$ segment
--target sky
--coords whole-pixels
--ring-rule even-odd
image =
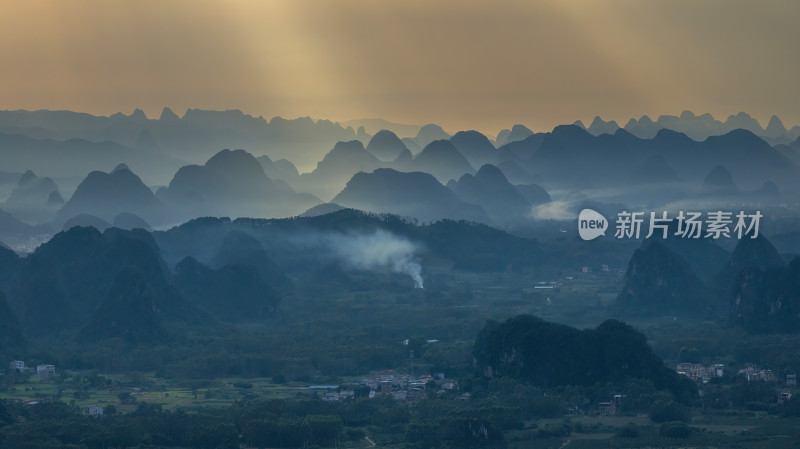
[[[341,121],[377,117],[400,123],[438,123],[450,132],[472,128],[491,134],[520,122],[540,132],[581,118],[587,125],[595,115],[625,123],[630,117],[678,115],[684,110],[713,114],[718,120],[744,110],[765,124],[776,113],[788,127],[800,124],[800,89],[796,88],[800,66],[800,2],[795,0],[753,1],[721,0],[564,0],[508,1],[327,0],[55,1],[5,2],[0,19],[0,109],[65,109],[104,115],[141,109],[155,119],[166,106],[180,115],[188,108],[237,109],[256,116],[293,118],[303,116]]]

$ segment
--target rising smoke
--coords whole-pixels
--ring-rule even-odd
[[[408,274],[413,280],[416,288],[423,288],[423,280],[421,274],[422,267],[416,255],[419,250],[419,246],[409,240],[384,230],[377,230],[373,233],[345,234],[326,234],[325,239],[326,243],[336,255],[355,269],[372,270],[388,269],[394,272]]]

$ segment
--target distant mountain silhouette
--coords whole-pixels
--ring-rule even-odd
[[[222,148],[266,149],[274,158],[289,158],[304,167],[311,166],[337,141],[350,140],[356,137],[353,130],[327,120],[313,120],[307,117],[290,120],[276,117],[268,121],[261,117],[253,117],[238,110],[216,111],[188,109],[181,118],[166,107],[157,121],[149,119],[139,110],[130,115],[120,114],[104,117],[66,111],[0,111],[0,129],[12,129],[16,132],[38,138],[46,137],[58,140],[66,140],[76,138],[94,142],[115,141],[129,148],[136,148],[144,132],[159,147],[158,156],[163,158],[167,155],[178,160],[198,163],[206,160]],[[121,161],[127,161],[134,171],[146,177],[149,184],[163,184],[184,163],[176,162],[157,178],[150,178],[152,174],[127,156],[112,161],[104,160],[96,165],[86,166],[79,172],[74,174],[83,176],[88,170],[100,170]],[[49,175],[51,171],[28,164],[21,170],[30,168]],[[8,167],[0,159],[0,166]],[[42,129],[48,133],[42,137]]]
[[[74,227],[92,227],[102,232],[103,231],[113,226],[108,222],[99,217],[88,214],[78,214],[65,221],[60,229],[65,231],[73,228]]]
[[[499,169],[495,165],[486,164],[481,167],[475,175],[465,174],[457,181],[450,181],[447,186],[457,194],[463,201],[481,206],[489,215],[494,223],[507,224],[526,219],[531,210],[531,203],[510,183]]]
[[[760,200],[773,201],[778,201],[781,197],[780,190],[776,184],[770,181],[765,181],[761,188],[753,192],[752,191],[752,196]]]
[[[11,214],[1,209],[0,210],[0,239],[8,242],[12,238],[18,235],[28,235],[34,232],[34,227],[23,222],[18,219]]]
[[[299,175],[297,168],[289,161],[285,159],[281,159],[273,162],[269,157],[265,155],[257,158],[263,169],[267,177],[273,180],[281,180],[285,181],[290,185],[296,182]]]
[[[629,174],[629,182],[633,184],[647,184],[674,183],[679,181],[679,178],[672,167],[668,164],[660,154],[654,154],[644,160]]]
[[[260,163],[250,154],[242,150],[222,150],[201,166],[194,165],[182,167],[174,176],[168,187],[160,189],[156,194],[159,199],[175,210],[185,219],[201,216],[290,216],[295,215],[320,202],[311,195],[297,193],[275,183],[267,177]]]
[[[331,213],[344,209],[344,207],[335,203],[324,203],[317,206],[311,208],[298,216],[303,217],[313,217],[321,215],[325,215]]]
[[[414,158],[411,165],[412,170],[431,174],[441,182],[445,183],[452,179],[457,181],[464,173],[474,174],[475,170],[450,141],[446,140],[438,140],[431,143],[424,148],[421,153],[417,154]]]
[[[506,160],[496,164],[497,168],[501,170],[508,180],[513,184],[531,184],[536,181],[535,177],[518,163],[512,160]]]
[[[736,130],[724,135],[710,137],[702,142],[693,141],[683,134],[661,129],[653,139],[641,139],[622,129],[611,135],[594,136],[574,125],[557,126],[551,133],[543,135],[536,134],[522,141],[509,144],[499,149],[500,155],[513,153],[528,171],[551,188],[596,188],[631,185],[633,173],[655,162],[662,166],[654,171],[670,177],[668,167],[684,182],[701,184],[706,175],[716,166],[724,164],[743,190],[758,188],[769,179],[783,190],[800,185],[800,168],[780,152],[750,132],[743,130]],[[649,159],[657,156],[662,159]]]
[[[136,228],[144,229],[149,231],[151,228],[149,224],[145,220],[140,217],[136,215],[131,213],[123,212],[114,217],[113,224],[114,227],[122,229],[129,230]]]
[[[0,205],[4,209],[23,221],[34,223],[41,223],[52,219],[59,205],[55,198],[60,198],[57,184],[50,178],[46,177],[42,178],[35,175],[32,171],[28,170],[20,177],[16,187],[12,191],[8,199]]]
[[[516,124],[510,129],[505,129],[499,132],[495,141],[495,145],[498,147],[505,145],[512,142],[523,140],[533,134],[531,130],[525,126],[520,124]]]
[[[518,192],[532,205],[537,205],[547,203],[551,201],[551,198],[548,192],[540,186],[536,184],[530,184],[526,185],[517,185],[515,186]]]
[[[261,320],[273,314],[280,301],[280,297],[261,277],[257,268],[249,265],[227,265],[215,270],[207,267],[191,257],[187,257],[177,265],[173,281],[174,285],[194,304],[221,320],[231,322],[249,322]]]
[[[590,125],[587,131],[592,134],[598,136],[602,134],[613,134],[621,128],[616,121],[612,120],[607,122],[602,120],[599,116],[596,116]]]
[[[414,140],[419,147],[423,148],[427,146],[431,143],[437,140],[449,140],[451,136],[444,131],[441,127],[435,124],[425,124],[419,131]]]
[[[764,131],[764,136],[774,139],[779,139],[787,137],[788,132],[782,122],[777,116],[773,115],[770,119],[768,124]]]
[[[498,147],[497,157],[499,162],[509,161],[513,161],[522,165],[526,164],[533,156],[542,144],[544,140],[550,133],[539,133],[537,134],[531,134],[527,137],[518,141],[512,141],[502,146]]]
[[[256,269],[265,282],[272,288],[281,292],[287,292],[293,289],[292,283],[275,261],[271,259],[258,240],[242,231],[234,230],[226,234],[217,252],[208,265],[213,268],[221,268],[231,265],[242,265],[251,266]]]
[[[339,123],[341,126],[356,129],[360,127],[364,127],[366,133],[374,135],[375,134],[382,130],[387,130],[399,136],[407,137],[416,136],[422,126],[395,123],[382,119],[376,118],[371,119],[351,120]]]
[[[311,172],[300,175],[297,188],[323,198],[328,198],[342,189],[347,182],[354,174],[364,171],[369,172],[383,165],[377,158],[366,150],[361,142],[356,140],[347,142],[338,142],[334,147],[317,165],[316,169]]]
[[[0,133],[0,165],[6,170],[24,171],[28,169],[40,174],[64,176],[83,176],[89,171],[106,169],[123,162],[138,172],[146,174],[149,182],[162,182],[168,179],[181,164],[180,160],[156,153],[130,148],[112,141],[95,142],[78,139],[72,139],[63,141],[34,139],[26,136]],[[0,110],[0,122],[4,113]]]
[[[702,188],[703,193],[709,195],[735,195],[739,193],[739,189],[737,188],[732,176],[725,166],[721,165],[716,165],[709,173],[704,180]]]
[[[459,131],[450,140],[455,147],[467,160],[472,167],[480,167],[486,164],[495,164],[497,161],[497,156],[495,148],[486,136],[476,131]]]
[[[464,203],[450,190],[441,184],[431,175],[419,172],[405,173],[389,169],[378,169],[371,173],[362,172],[355,174],[345,187],[332,201],[346,207],[382,213],[390,213],[417,218],[421,220],[436,220],[444,218],[463,219],[482,222],[489,222],[489,218],[484,210],[476,205]]]
[[[729,116],[724,122],[716,119],[710,114],[696,115],[690,111],[683,111],[680,116],[662,115],[655,122],[647,116],[642,116],[639,120],[633,118],[629,120],[624,129],[641,138],[653,138],[661,129],[667,129],[686,134],[694,140],[703,140],[711,136],[726,134],[736,129],[745,129],[765,139],[771,144],[787,143],[797,138],[800,134],[794,129],[787,131],[778,117],[773,116],[766,128],[762,128],[758,121],[744,112]]]
[[[109,173],[95,171],[90,173],[79,185],[72,197],[58,212],[56,220],[62,222],[81,214],[88,214],[97,216],[108,222],[113,221],[115,217],[121,213],[131,213],[139,216],[151,223],[160,224],[169,220],[168,211],[136,174],[130,171],[126,165],[120,165]]]
[[[630,260],[626,271],[624,285],[615,302],[615,308],[625,315],[642,317],[663,315],[704,316],[709,312],[708,295],[703,283],[693,272],[685,259],[669,250],[660,241],[647,239],[634,253]]]
[[[366,148],[366,151],[373,155],[378,159],[385,162],[394,161],[407,148],[403,142],[399,139],[395,133],[387,130],[379,130],[372,138]]]

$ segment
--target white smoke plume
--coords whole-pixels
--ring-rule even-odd
[[[423,288],[423,280],[421,275],[422,267],[419,262],[416,254],[420,250],[419,246],[405,238],[396,235],[387,231],[379,229],[372,233],[364,234],[326,234],[325,239],[327,244],[337,256],[343,259],[355,269],[370,270],[388,269],[394,272],[408,274],[413,280],[416,288]]]

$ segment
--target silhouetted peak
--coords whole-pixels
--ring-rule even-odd
[[[119,163],[110,173],[112,174],[122,170],[125,170],[130,171],[130,168],[124,163]]]
[[[416,156],[417,158],[424,157],[423,155],[430,156],[436,155],[437,156],[458,156],[463,158],[451,141],[443,139],[441,140],[436,140],[430,143],[423,149],[421,153]]]
[[[684,133],[665,128],[662,128],[658,130],[654,139],[659,141],[673,143],[687,143],[693,140]]]
[[[511,129],[512,133],[533,133],[533,131],[529,129],[529,128],[522,124],[514,124]]]
[[[765,130],[766,135],[773,137],[777,137],[782,136],[788,132],[780,119],[774,114],[770,119],[770,120]]]
[[[731,174],[725,166],[720,164],[713,167],[704,180],[704,188],[736,188]]]
[[[385,145],[388,144],[402,144],[402,142],[398,136],[393,132],[389,130],[383,129],[375,134],[371,139],[368,145],[367,150],[371,146],[377,144]]]
[[[365,149],[362,142],[358,140],[345,141],[347,142],[341,141],[336,143],[330,153],[341,156],[350,155],[355,155],[363,153]]]
[[[680,118],[686,120],[697,118],[696,117],[696,115],[691,111],[685,110],[681,113]]]
[[[729,116],[725,123],[728,127],[746,129],[752,131],[757,131],[762,129],[758,121],[745,112],[739,112],[738,114]]]
[[[51,205],[60,205],[64,203],[64,201],[62,197],[58,191],[53,191],[49,194],[48,198],[47,203]]]
[[[635,136],[625,129],[623,128],[619,128],[614,132],[614,136],[618,137],[619,138],[627,139],[631,138],[636,139],[636,136]]]
[[[383,160],[389,161],[397,158],[403,150],[407,149],[406,145],[401,140],[396,134],[388,130],[380,130],[371,138],[366,148],[367,151],[379,158]]]
[[[143,110],[136,108],[132,114],[128,117],[130,118],[137,121],[144,121],[148,120]]]
[[[613,120],[607,122],[597,115],[593,120],[588,129],[590,133],[595,135],[606,134],[613,134],[616,130],[620,128],[618,124]]]
[[[111,226],[111,224],[101,218],[90,214],[83,213],[76,215],[66,221],[62,227],[62,230],[69,231],[80,228],[86,228],[101,231],[105,230]]]
[[[760,188],[758,192],[760,195],[778,197],[776,196],[780,196],[780,191],[777,185],[771,181],[765,181],[761,188]]]
[[[534,134],[532,130],[525,126],[521,124],[515,124],[512,128],[507,138],[507,141],[510,142],[523,140],[528,137]]]
[[[574,138],[584,138],[592,135],[585,130],[577,126],[573,125],[558,125],[553,130],[551,134],[555,137],[567,139]]]
[[[130,213],[126,212],[122,212],[115,216],[113,220],[113,226],[120,229],[129,230],[138,228],[147,230],[151,229],[150,225],[143,219],[137,215]]]
[[[478,170],[475,176],[476,179],[487,184],[493,185],[504,184],[509,184],[509,183],[506,177],[500,169],[494,165],[490,164],[485,164]]]
[[[586,126],[584,124],[581,120],[576,120],[573,124],[573,125],[585,130],[586,130]]]
[[[450,135],[445,132],[441,127],[435,124],[427,124],[421,127],[416,137],[416,141],[422,146],[424,146],[433,141],[438,140],[442,140],[449,139]]]
[[[251,154],[244,150],[240,149],[234,150],[224,149],[213,156],[206,162],[205,166],[210,169],[217,171],[244,176],[260,176],[264,175],[263,169],[257,159]]]
[[[475,142],[486,143],[491,144],[488,138],[483,134],[478,131],[472,130],[465,131],[460,131],[455,134],[450,140],[454,143],[458,141],[469,142]]]
[[[36,176],[34,172],[30,170],[26,170],[25,172],[20,178],[18,182],[18,186],[20,187],[24,187],[39,178]]]
[[[777,250],[768,239],[761,234],[754,239],[747,236],[739,240],[731,256],[729,264],[734,273],[744,268],[753,267],[761,269],[771,267],[782,267],[785,265]]]
[[[169,107],[164,107],[162,111],[161,115],[159,119],[161,121],[170,121],[179,120],[179,119],[178,115],[173,112]]]

